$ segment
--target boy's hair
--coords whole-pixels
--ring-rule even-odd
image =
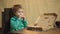
[[[14,5],[12,9],[13,10],[13,14],[14,13],[20,9],[22,9],[22,6],[18,4],[16,5]]]

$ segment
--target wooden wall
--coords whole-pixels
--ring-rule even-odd
[[[32,25],[36,20],[38,16],[41,16],[43,13],[57,13],[58,14],[58,18],[57,19],[58,21],[60,21],[60,0],[3,0],[1,3],[3,3],[3,7],[2,8],[9,8],[9,7],[12,7],[13,5],[15,5],[15,4],[21,4],[23,6],[25,15],[30,25]],[[1,19],[0,19],[0,22],[1,22]],[[0,14],[1,14],[1,11]],[[1,4],[2,5],[2,4]],[[0,15],[1,16],[1,15]],[[1,18],[1,17],[0,18]],[[1,25],[0,26],[1,26]]]

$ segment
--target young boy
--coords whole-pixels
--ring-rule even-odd
[[[27,20],[26,22],[25,17],[23,13],[23,9],[22,9],[21,5],[14,5],[12,9],[13,11],[14,16],[10,19],[10,28],[11,26],[10,31],[13,33],[20,33],[20,31],[21,31],[25,28],[27,27]]]

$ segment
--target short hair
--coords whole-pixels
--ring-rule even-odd
[[[22,10],[22,6],[19,4],[17,4],[12,7],[13,13],[14,13],[20,9],[21,8]]]

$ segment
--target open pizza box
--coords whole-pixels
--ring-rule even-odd
[[[41,16],[39,16],[36,20],[35,24],[31,25],[28,25],[28,29],[32,30],[36,30],[35,31],[39,29],[40,32],[40,30],[43,31],[49,30],[55,28],[55,24],[57,16],[57,14],[55,13],[45,13]]]

